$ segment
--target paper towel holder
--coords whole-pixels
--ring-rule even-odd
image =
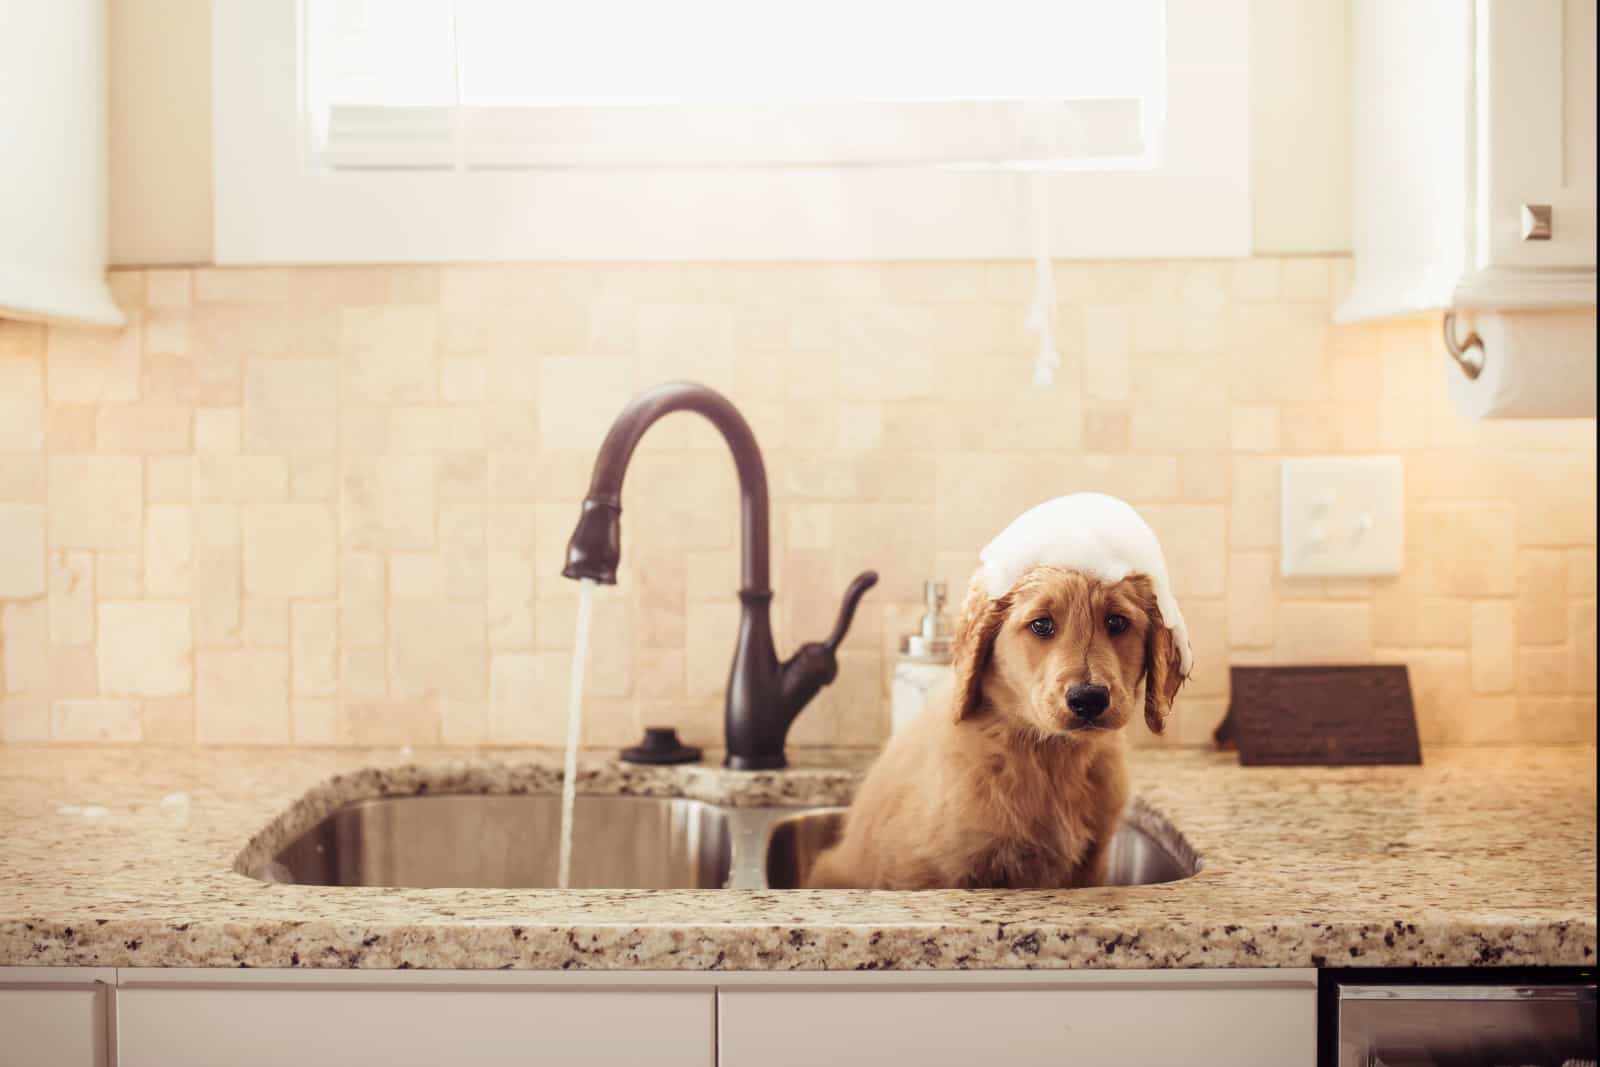
[[[1464,339],[1457,341],[1455,329],[1455,311],[1451,310],[1445,313],[1443,320],[1443,334],[1445,345],[1449,354],[1469,380],[1475,380],[1482,371],[1486,354],[1481,340],[1475,332],[1470,331]]]

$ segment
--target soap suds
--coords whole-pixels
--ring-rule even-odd
[[[985,589],[991,597],[1003,596],[1029,568],[1041,565],[1074,569],[1108,582],[1117,582],[1134,573],[1149,577],[1165,624],[1172,632],[1179,651],[1181,674],[1187,678],[1192,668],[1192,651],[1184,619],[1171,590],[1164,554],[1152,529],[1127,502],[1101,493],[1077,493],[1047,501],[1020,515],[980,552]]]

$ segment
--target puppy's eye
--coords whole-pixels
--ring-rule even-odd
[[[1041,617],[1032,621],[1029,625],[1030,630],[1037,636],[1041,638],[1050,638],[1055,632],[1055,625],[1052,619],[1048,617]]]
[[[1105,620],[1105,625],[1108,633],[1114,636],[1123,633],[1129,628],[1130,624],[1129,620],[1124,616],[1117,614],[1109,614]]]

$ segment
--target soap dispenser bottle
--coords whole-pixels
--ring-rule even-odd
[[[946,583],[927,580],[924,584],[925,609],[918,632],[903,637],[891,683],[891,732],[899,732],[930,703],[938,703],[948,699],[953,675],[951,667],[954,634],[943,612],[946,595]]]

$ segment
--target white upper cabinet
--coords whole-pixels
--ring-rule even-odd
[[[1353,105],[1352,114],[1354,283],[1336,318],[1351,321],[1444,308],[1520,308],[1594,305],[1595,299],[1596,232],[1596,1],[1583,0],[1357,0],[1353,12]]]

